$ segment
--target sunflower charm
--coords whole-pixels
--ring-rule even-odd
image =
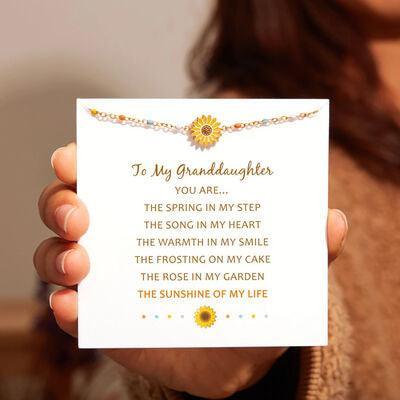
[[[216,143],[219,139],[222,133],[219,121],[215,118],[210,115],[207,116],[203,115],[197,118],[192,124],[191,129],[191,134],[195,142],[202,147],[208,147]]]
[[[216,313],[214,309],[208,306],[200,306],[196,311],[194,315],[194,318],[197,325],[203,328],[207,328],[212,326],[215,322],[216,320]]]

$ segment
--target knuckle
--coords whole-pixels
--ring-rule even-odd
[[[40,279],[47,282],[49,281],[49,277],[48,270],[49,262],[59,253],[66,249],[73,248],[79,246],[75,243],[66,241],[58,237],[51,237],[42,241],[37,247],[33,255],[33,264],[36,271]]]
[[[39,196],[37,206],[38,204],[39,214],[43,221],[45,220],[46,212],[46,210],[51,199],[59,192],[68,188],[70,190],[72,189],[68,187],[69,186],[62,184],[59,180],[55,180],[44,188]]]
[[[33,255],[33,263],[35,268],[38,269],[41,257],[42,258],[43,258],[43,254],[48,246],[50,241],[53,239],[51,238],[49,238],[44,240],[37,246]]]
[[[42,210],[45,204],[46,198],[50,190],[53,185],[53,183],[46,185],[44,189],[41,192],[38,198],[38,200],[37,204],[40,214],[42,214]]]

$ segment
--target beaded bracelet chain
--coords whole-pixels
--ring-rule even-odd
[[[284,116],[247,122],[236,123],[231,125],[222,125],[216,118],[209,115],[203,115],[197,118],[189,125],[180,126],[164,122],[156,121],[148,119],[142,119],[121,114],[120,115],[99,111],[93,108],[88,110],[91,115],[101,121],[107,121],[127,125],[148,128],[156,130],[162,130],[167,132],[180,133],[190,136],[196,144],[204,148],[214,145],[219,139],[222,133],[273,125],[275,125],[287,122],[292,122],[306,118],[311,118],[317,114],[320,110],[316,110],[309,112],[305,112],[290,116]]]

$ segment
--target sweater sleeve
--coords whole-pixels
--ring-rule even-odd
[[[329,286],[329,316],[328,320],[329,328],[329,337],[328,346],[320,347],[305,347],[301,349],[300,364],[300,374],[297,396],[297,400],[348,400],[353,397],[349,394],[350,389],[351,371],[351,362],[353,350],[352,335],[352,326],[346,309],[341,290],[333,278],[331,278]]]

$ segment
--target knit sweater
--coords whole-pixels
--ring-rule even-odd
[[[379,399],[398,400],[400,395],[400,265],[397,256],[400,249],[400,196],[399,187],[392,183],[383,181],[363,169],[345,151],[332,146],[330,160],[330,207],[342,209],[348,217],[350,227],[345,251],[331,266],[329,274],[329,345],[325,347],[300,348],[299,375],[292,383],[296,385],[297,399],[312,400],[347,400],[352,399],[375,400]],[[156,385],[139,376],[130,375],[131,398],[144,400],[157,399],[184,399],[185,395]],[[275,386],[289,383],[276,379]],[[260,398],[268,398],[260,392]]]

